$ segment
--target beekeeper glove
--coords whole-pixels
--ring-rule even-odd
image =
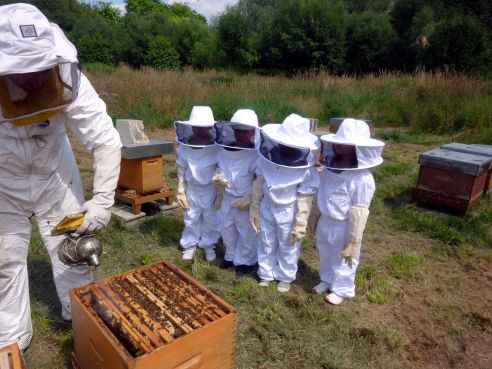
[[[306,234],[306,230],[308,219],[312,205],[313,195],[299,194],[297,200],[297,208],[298,208],[294,225],[291,232],[289,236],[289,242],[292,246],[296,244],[296,242],[301,242]]]
[[[178,167],[178,191],[176,196],[176,200],[179,205],[186,211],[190,210],[186,194],[186,182],[185,178],[186,168],[180,167]]]
[[[93,151],[93,155],[94,159],[93,164],[94,171],[93,196],[91,200],[85,202],[81,207],[80,212],[85,214],[84,219],[80,227],[76,231],[77,234],[96,231],[104,228],[109,222],[111,215],[110,209],[114,202],[115,190],[117,186],[120,170],[121,156],[121,152],[120,148],[112,146],[101,146]]]
[[[313,202],[313,203],[310,214],[308,220],[308,227],[310,230],[311,234],[315,235],[318,222],[321,215],[317,202],[317,197],[314,197]]]
[[[229,181],[225,180],[223,174],[218,172],[216,172],[214,176],[212,178],[212,182],[213,184],[219,191],[224,190],[224,189],[229,187]]]
[[[353,205],[349,211],[349,219],[347,239],[346,243],[346,247],[343,251],[338,253],[338,256],[346,260],[350,268],[352,268],[353,257],[354,257],[362,240],[362,236],[364,231],[369,213],[368,207],[361,205]]]
[[[232,200],[231,203],[231,208],[237,208],[244,211],[249,210],[251,202],[251,189],[246,195],[240,198]]]
[[[255,232],[258,233],[260,232],[260,204],[264,194],[263,186],[265,181],[263,176],[257,176],[254,181],[251,191],[250,218],[250,222]]]
[[[221,206],[223,198],[223,192],[219,190],[218,189],[214,202],[213,207],[214,205],[214,210],[217,211],[221,208]]]

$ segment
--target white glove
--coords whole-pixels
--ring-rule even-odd
[[[363,205],[353,205],[349,211],[349,219],[347,239],[346,247],[344,251],[338,253],[338,256],[346,260],[350,268],[352,268],[353,257],[354,257],[359,247],[366,224],[369,213],[369,209]]]
[[[312,204],[313,195],[299,194],[297,200],[297,206],[298,210],[296,216],[296,220],[292,230],[289,236],[289,243],[293,246],[298,242],[302,241],[306,234],[306,229],[311,208]]]
[[[186,182],[185,178],[186,168],[180,167],[178,167],[178,190],[176,196],[176,200],[179,205],[186,211],[190,210],[186,195]]]
[[[92,199],[84,203],[79,212],[86,213],[82,224],[75,232],[79,234],[87,232],[92,232],[104,228],[109,222],[111,215],[110,209],[114,202],[114,196],[118,181],[120,169],[121,157],[121,152],[120,148],[112,146],[101,146],[93,151],[94,160],[93,164],[94,170],[93,195]]]
[[[308,220],[308,227],[312,235],[315,235],[318,222],[321,215],[317,202],[317,197],[314,197],[313,202],[313,203],[310,214]]]
[[[232,208],[237,208],[244,211],[249,210],[251,202],[251,191],[244,196],[240,198],[232,200],[230,206]]]
[[[221,173],[216,173],[212,178],[212,182],[215,187],[219,190],[223,190],[229,187],[229,181],[225,180],[223,174]]]
[[[90,201],[85,202],[80,209],[80,213],[85,213],[84,219],[81,225],[77,229],[75,233],[79,234],[88,233],[100,230],[106,227],[109,222],[111,215],[111,211],[100,206],[94,203],[93,200],[88,200]]]
[[[263,176],[257,176],[253,183],[252,189],[250,190],[251,195],[250,214],[250,222],[255,232],[258,233],[260,232],[260,204],[264,194],[263,186],[265,181]]]

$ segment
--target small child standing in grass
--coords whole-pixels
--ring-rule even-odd
[[[235,266],[237,276],[241,277],[250,272],[257,263],[257,236],[249,221],[249,193],[255,178],[256,164],[258,157],[255,145],[258,140],[258,119],[256,113],[249,109],[238,109],[229,122],[219,122],[215,124],[217,135],[216,144],[221,146],[219,157],[219,172],[214,176],[213,181],[219,191],[223,191],[223,198],[221,208],[221,235],[226,250],[223,260],[219,266],[223,269]]]
[[[261,138],[257,168],[257,177],[254,182],[251,193],[250,220],[255,231],[260,233],[260,240],[258,244],[258,273],[260,286],[267,286],[274,281],[278,281],[277,289],[280,293],[289,291],[291,283],[296,279],[301,242],[305,235],[308,217],[311,207],[313,197],[317,190],[319,183],[319,173],[314,166],[319,150],[319,142],[316,136],[309,132],[309,121],[305,118],[295,114],[291,114],[280,124],[267,124],[260,130]]]
[[[345,119],[340,126],[336,134],[329,134],[321,137],[322,149],[320,162],[325,166],[320,174],[320,185],[316,202],[309,220],[309,226],[312,233],[316,232],[317,245],[320,257],[319,273],[321,282],[312,289],[314,293],[319,294],[330,291],[325,300],[333,305],[337,305],[347,298],[355,297],[355,277],[359,259],[361,242],[363,233],[369,213],[369,206],[375,191],[375,183],[373,177],[368,168],[375,167],[383,162],[381,155],[384,146],[383,142],[370,138],[369,126],[362,120]]]
[[[185,225],[180,242],[183,260],[192,260],[198,247],[204,249],[205,259],[210,262],[216,260],[215,245],[219,238],[219,219],[213,205],[217,192],[211,180],[216,171],[218,160],[218,147],[214,145],[215,139],[214,119],[212,109],[207,106],[195,106],[192,110],[189,121],[175,121],[176,141],[180,144],[177,150],[178,157],[177,161],[178,167],[178,188],[176,199],[178,203],[184,210],[184,221]]]

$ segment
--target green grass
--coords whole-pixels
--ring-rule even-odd
[[[268,288],[258,287],[255,273],[237,279],[233,269],[223,270],[218,267],[225,251],[220,241],[217,250],[217,262],[207,263],[200,249],[192,262],[182,262],[179,241],[184,225],[181,209],[151,216],[135,225],[128,226],[113,218],[106,229],[96,233],[105,247],[100,266],[93,274],[98,280],[164,259],[169,261],[232,305],[238,312],[236,358],[236,369],[355,368],[445,367],[480,359],[470,355],[483,348],[483,336],[491,332],[491,317],[487,307],[487,279],[492,261],[492,196],[482,199],[463,219],[450,209],[411,202],[411,190],[416,184],[418,173],[418,154],[464,135],[466,142],[482,143],[491,128],[483,125],[488,106],[476,113],[472,101],[489,102],[489,98],[481,95],[491,85],[489,81],[470,81],[474,87],[467,102],[460,102],[464,95],[457,92],[439,100],[444,92],[435,85],[451,83],[466,83],[459,79],[446,81],[427,75],[421,79],[416,76],[353,79],[328,77],[283,79],[210,72],[192,73],[188,71],[153,74],[148,71],[131,71],[118,68],[110,74],[92,68],[90,73],[100,77],[101,91],[120,93],[121,103],[108,100],[109,110],[121,117],[149,120],[154,127],[171,127],[173,119],[187,119],[192,103],[212,104],[216,119],[229,119],[238,107],[253,107],[263,122],[281,121],[287,114],[295,111],[307,116],[320,118],[321,128],[332,115],[352,115],[372,119],[377,127],[389,127],[389,130],[376,130],[376,137],[385,141],[384,164],[372,170],[376,181],[376,192],[370,208],[371,213],[364,236],[360,264],[356,276],[356,297],[336,307],[328,305],[321,296],[311,294],[311,288],[319,282],[317,242],[311,234],[303,241],[297,278],[287,294],[279,294],[274,283]],[[35,334],[32,346],[25,355],[29,367],[59,369],[70,367],[73,343],[71,326],[61,321],[59,304],[52,279],[50,262],[33,221],[33,232],[28,260],[32,314]],[[440,135],[425,133],[425,129],[440,131],[445,117],[453,120],[453,126],[464,127],[460,132]],[[176,188],[176,165],[165,155],[164,181]],[[470,128],[462,116],[478,119],[476,127]],[[446,337],[446,345],[440,345],[435,337]],[[414,112],[418,104],[434,104]],[[471,297],[469,293],[470,286],[479,290]],[[415,123],[420,119],[427,120],[424,127]]]
[[[421,255],[417,255],[415,252],[411,252],[407,250],[401,250],[394,255],[388,256],[385,260],[386,264],[393,275],[398,278],[407,277],[414,278],[416,273],[420,271],[425,263],[425,256]]]

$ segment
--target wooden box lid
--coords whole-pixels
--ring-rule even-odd
[[[441,149],[453,151],[466,153],[484,156],[492,158],[492,145],[480,145],[472,144],[452,143],[451,143],[440,146]]]
[[[123,144],[121,150],[122,158],[127,159],[135,159],[148,157],[159,156],[165,154],[170,154],[174,152],[174,143],[167,141],[154,139],[150,139],[148,144]]]
[[[454,151],[439,149],[435,149],[419,154],[419,164],[435,168],[477,176],[490,169],[492,165],[492,158],[478,155]]]

